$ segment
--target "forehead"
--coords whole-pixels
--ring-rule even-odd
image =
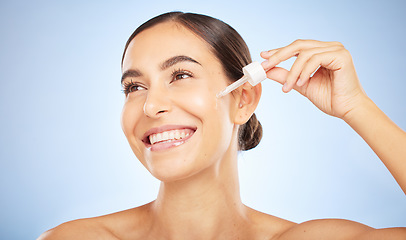
[[[134,38],[129,45],[126,52],[123,63],[123,71],[135,67],[146,65],[147,63],[151,65],[155,64],[159,64],[171,57],[179,55],[189,56],[203,64],[206,62],[214,61],[218,61],[212,52],[210,46],[202,39],[190,30],[175,22],[165,22],[154,26],[143,31]]]

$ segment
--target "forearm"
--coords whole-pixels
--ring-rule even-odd
[[[366,96],[362,101],[361,107],[350,112],[344,119],[367,143],[377,155],[389,170],[406,195],[406,133],[394,123]]]

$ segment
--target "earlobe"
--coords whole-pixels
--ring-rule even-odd
[[[257,84],[256,86],[252,86],[248,83],[246,83],[242,86],[242,90],[239,92],[240,96],[239,100],[238,107],[235,117],[235,124],[241,125],[247,122],[254,112],[259,102],[261,96],[262,90],[261,84]]]

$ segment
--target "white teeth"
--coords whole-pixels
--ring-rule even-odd
[[[165,139],[169,139],[169,135],[168,132],[163,132],[162,134],[162,138]]]
[[[175,135],[174,138],[179,139],[180,139],[180,132],[179,131],[175,131]]]
[[[160,142],[165,142],[183,139],[184,138],[190,135],[193,131],[194,130],[188,129],[184,129],[180,130],[174,130],[162,132],[163,133],[151,134],[149,137],[150,143],[153,144]]]
[[[170,140],[171,139],[174,139],[175,138],[175,134],[174,131],[170,131],[168,135],[170,136],[168,136]]]

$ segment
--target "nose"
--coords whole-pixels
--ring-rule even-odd
[[[148,89],[148,92],[147,97],[144,104],[143,110],[145,115],[151,118],[159,118],[163,115],[171,110],[171,101],[168,95],[167,91],[166,91],[161,87],[157,87],[159,88],[152,88]]]

